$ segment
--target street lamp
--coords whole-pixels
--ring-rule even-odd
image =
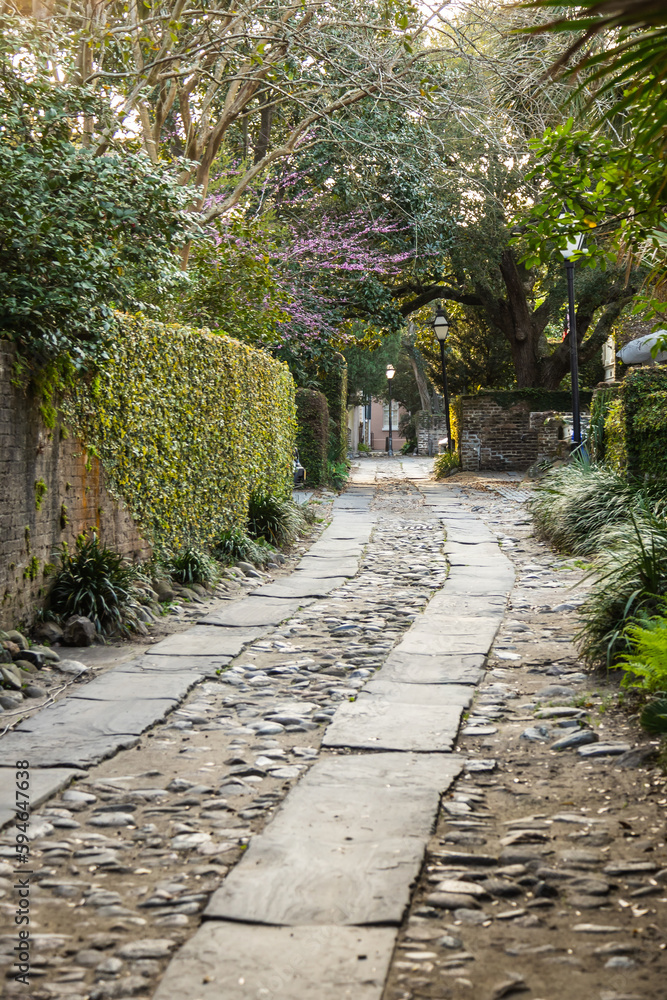
[[[575,257],[582,249],[584,241],[584,234],[579,234],[572,239],[568,239],[566,247],[560,251],[564,259],[567,276],[568,292],[571,379],[572,395],[573,427],[573,443],[575,448],[581,446],[581,431],[579,391],[578,356],[574,288],[574,273]]]
[[[395,369],[391,363],[386,366],[386,376],[388,381],[389,397],[389,430],[388,453],[389,456],[393,456],[393,446],[392,423],[392,410],[391,387],[391,381],[395,375]]]
[[[441,364],[444,394],[444,403],[446,423],[447,439],[447,447],[450,454],[452,451],[452,446],[449,409],[449,397],[445,358],[445,343],[447,339],[449,331],[449,323],[444,309],[438,308],[432,325],[440,346]]]

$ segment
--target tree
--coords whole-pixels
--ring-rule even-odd
[[[110,88],[122,97],[115,122],[100,130],[94,121],[88,123],[99,154],[120,138],[132,120],[136,118],[145,150],[154,162],[181,152],[190,164],[183,172],[183,181],[194,181],[200,188],[199,204],[207,221],[222,216],[238,203],[248,186],[270,166],[309,141],[313,128],[338,112],[370,97],[412,103],[419,97],[419,64],[427,54],[420,41],[425,19],[411,0],[386,0],[368,3],[357,0],[315,0],[307,5],[276,0],[242,0],[230,7],[228,0],[207,0],[202,6],[186,8],[185,0],[131,0],[127,6],[106,0],[90,4],[55,5],[52,21],[66,24],[79,45],[77,72],[80,83]],[[225,145],[236,149],[238,171],[224,197],[205,206],[211,171]]]
[[[508,29],[535,22],[503,5],[502,18],[485,3],[468,5],[456,22],[442,22],[439,29],[448,37],[450,51],[433,58],[430,75],[438,97],[421,116],[405,115],[398,109],[366,109],[363,130],[360,115],[350,120],[342,115],[328,125],[328,134],[337,128],[346,137],[345,148],[335,135],[323,138],[318,149],[328,151],[312,169],[344,212],[358,203],[396,223],[390,242],[396,249],[411,249],[399,271],[384,277],[374,305],[374,320],[392,329],[438,300],[476,312],[474,327],[506,342],[512,355],[517,385],[556,388],[569,370],[569,339],[562,342],[560,317],[567,294],[558,245],[551,245],[551,257],[528,266],[524,237],[545,185],[530,171],[536,160],[531,142],[563,121],[560,106],[573,88],[540,83],[556,50],[531,36],[508,35]],[[627,283],[624,266],[608,267],[606,271],[579,281],[578,331],[584,360],[597,352],[638,286],[636,274]],[[360,319],[364,310],[355,312],[347,301],[346,310]]]
[[[96,155],[78,143],[78,120],[93,113],[100,116],[111,111],[87,88],[53,88],[46,62],[39,49],[39,33],[28,36],[26,60],[16,60],[16,39],[6,32],[0,42],[0,255],[0,329],[12,335],[26,349],[44,359],[65,350],[79,360],[114,326],[112,308],[139,310],[149,288],[153,294],[161,294],[181,278],[177,250],[193,231],[187,208],[191,195],[165,167],[154,166],[143,153]]]
[[[655,152],[654,143],[658,142],[663,151],[667,138],[667,12],[663,0],[537,0],[529,6],[542,9],[557,9],[561,17],[533,28],[534,32],[567,33],[571,40],[573,31],[580,31],[552,65],[553,74],[571,64],[570,74],[574,77],[584,74],[588,81],[598,85],[599,89],[611,97],[611,104],[607,111],[607,117],[628,114],[633,120],[635,134],[634,143],[647,153]],[[592,45],[601,35],[607,43],[602,47]]]

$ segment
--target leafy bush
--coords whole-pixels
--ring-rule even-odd
[[[89,618],[101,634],[121,633],[125,635],[139,629],[138,604],[133,584],[136,577],[136,570],[125,562],[121,555],[100,544],[97,534],[94,530],[87,536],[81,536],[77,539],[75,551],[71,553],[65,544],[60,551],[60,567],[55,576],[48,598],[48,609],[62,619],[75,615]]]
[[[605,663],[609,666],[618,660],[621,655],[631,651],[631,635],[629,628],[635,624],[643,624],[661,608],[667,592],[667,521],[644,508],[640,514],[610,530],[605,536],[605,549],[594,572],[595,581],[587,599],[580,609],[583,624],[578,636],[581,642],[582,654],[589,663]]]
[[[644,622],[631,624],[626,628],[626,635],[631,645],[631,651],[621,656],[620,661],[624,671],[622,683],[624,687],[638,687],[648,691],[667,691],[667,616],[667,603],[663,603],[660,608],[661,614],[653,617]]]
[[[218,571],[215,561],[208,555],[199,549],[187,546],[172,557],[169,566],[170,577],[175,581],[185,585],[194,583],[206,585],[212,584],[217,579]]]
[[[446,452],[437,456],[434,463],[434,473],[437,479],[444,479],[460,471],[460,459],[457,453]]]
[[[339,491],[343,489],[347,483],[349,476],[349,466],[344,460],[340,462],[328,462],[328,479],[335,490]]]
[[[296,441],[301,461],[306,470],[307,485],[317,486],[325,482],[327,475],[327,460],[329,425],[329,413],[326,397],[320,392],[299,387],[296,392],[297,426],[297,436]]]
[[[266,566],[271,560],[275,550],[272,546],[266,543],[264,539],[256,540],[250,539],[239,527],[222,531],[214,545],[214,552],[215,558],[225,565],[230,565],[243,561],[249,562],[260,567]]]
[[[551,471],[535,486],[530,508],[538,530],[560,550],[582,555],[590,555],[607,542],[607,532],[616,525],[628,520],[635,513],[647,508],[657,510],[664,509],[667,498],[667,486],[658,484],[646,484],[628,481],[617,473],[603,466],[592,464],[584,457],[578,456],[566,465]]]
[[[663,735],[667,734],[667,698],[660,698],[649,703],[642,712],[640,718],[640,722],[643,728],[653,735]]]
[[[44,55],[54,43],[46,30],[4,14],[0,43],[0,184],[3,193],[0,202],[0,329],[11,333],[25,350],[43,359],[67,350],[76,359],[92,349],[101,336],[114,329],[112,308],[141,309],[144,290],[149,287],[159,295],[166,287],[183,281],[177,249],[192,231],[192,219],[187,210],[193,198],[192,190],[179,186],[176,169],[154,164],[143,153],[110,151],[101,156],[81,143],[81,123],[88,117],[110,122],[115,114],[108,100],[91,88],[53,85],[53,71]]]
[[[307,522],[299,504],[290,499],[284,499],[271,494],[252,493],[250,497],[248,520],[248,533],[252,539],[263,539],[273,545],[277,546],[290,545],[301,531],[305,530]]]

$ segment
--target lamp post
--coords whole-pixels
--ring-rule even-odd
[[[389,397],[389,428],[388,451],[388,456],[393,456],[393,446],[392,423],[392,409],[391,386],[391,381],[395,374],[395,369],[391,363],[386,366],[386,376],[388,381]]]
[[[573,427],[573,444],[575,448],[581,446],[581,434],[578,362],[578,346],[577,342],[574,285],[574,257],[583,249],[584,235],[580,234],[567,242],[566,248],[560,251],[563,256],[567,275],[570,348],[570,362],[572,397]]]
[[[447,440],[448,453],[452,453],[452,446],[449,407],[449,398],[445,356],[445,343],[447,339],[449,331],[449,323],[444,309],[438,308],[432,325],[440,346],[441,364],[443,383],[445,416],[446,420]]]

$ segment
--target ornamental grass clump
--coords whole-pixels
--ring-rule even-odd
[[[434,472],[436,479],[444,479],[460,471],[460,459],[457,453],[453,452],[446,452],[437,456],[434,463]]]
[[[579,555],[590,555],[607,545],[608,531],[625,522],[622,534],[633,533],[627,523],[634,515],[646,509],[659,513],[667,508],[667,489],[665,485],[630,482],[605,466],[592,464],[583,458],[575,458],[568,464],[550,472],[535,486],[530,508],[538,530],[559,550]]]
[[[215,558],[224,565],[232,565],[239,562],[249,562],[259,567],[265,567],[272,559],[276,550],[263,539],[254,540],[238,528],[232,528],[224,531],[219,534],[214,544],[213,551]]]
[[[74,553],[64,543],[59,554],[60,567],[56,573],[48,598],[48,610],[63,620],[73,615],[86,617],[94,623],[98,632],[103,635],[118,634],[127,635],[142,628],[138,614],[140,608],[135,587],[137,572],[135,568],[127,563],[120,554],[100,544],[97,533],[93,531],[86,535],[78,536]]]
[[[580,609],[582,625],[578,634],[582,655],[590,665],[603,664],[610,667],[632,651],[632,626],[644,624],[663,607],[667,591],[667,520],[644,507],[639,513],[631,516],[630,520],[609,530],[604,537],[605,549],[593,573],[594,583],[587,599]]]
[[[187,546],[173,555],[169,563],[169,572],[172,580],[186,586],[193,583],[207,586],[215,583],[219,575],[218,568],[214,559],[206,553],[194,547]]]
[[[253,540],[263,539],[276,547],[291,545],[307,526],[307,520],[301,509],[301,505],[289,498],[282,498],[271,494],[253,493],[250,497],[247,526],[248,533]]]

